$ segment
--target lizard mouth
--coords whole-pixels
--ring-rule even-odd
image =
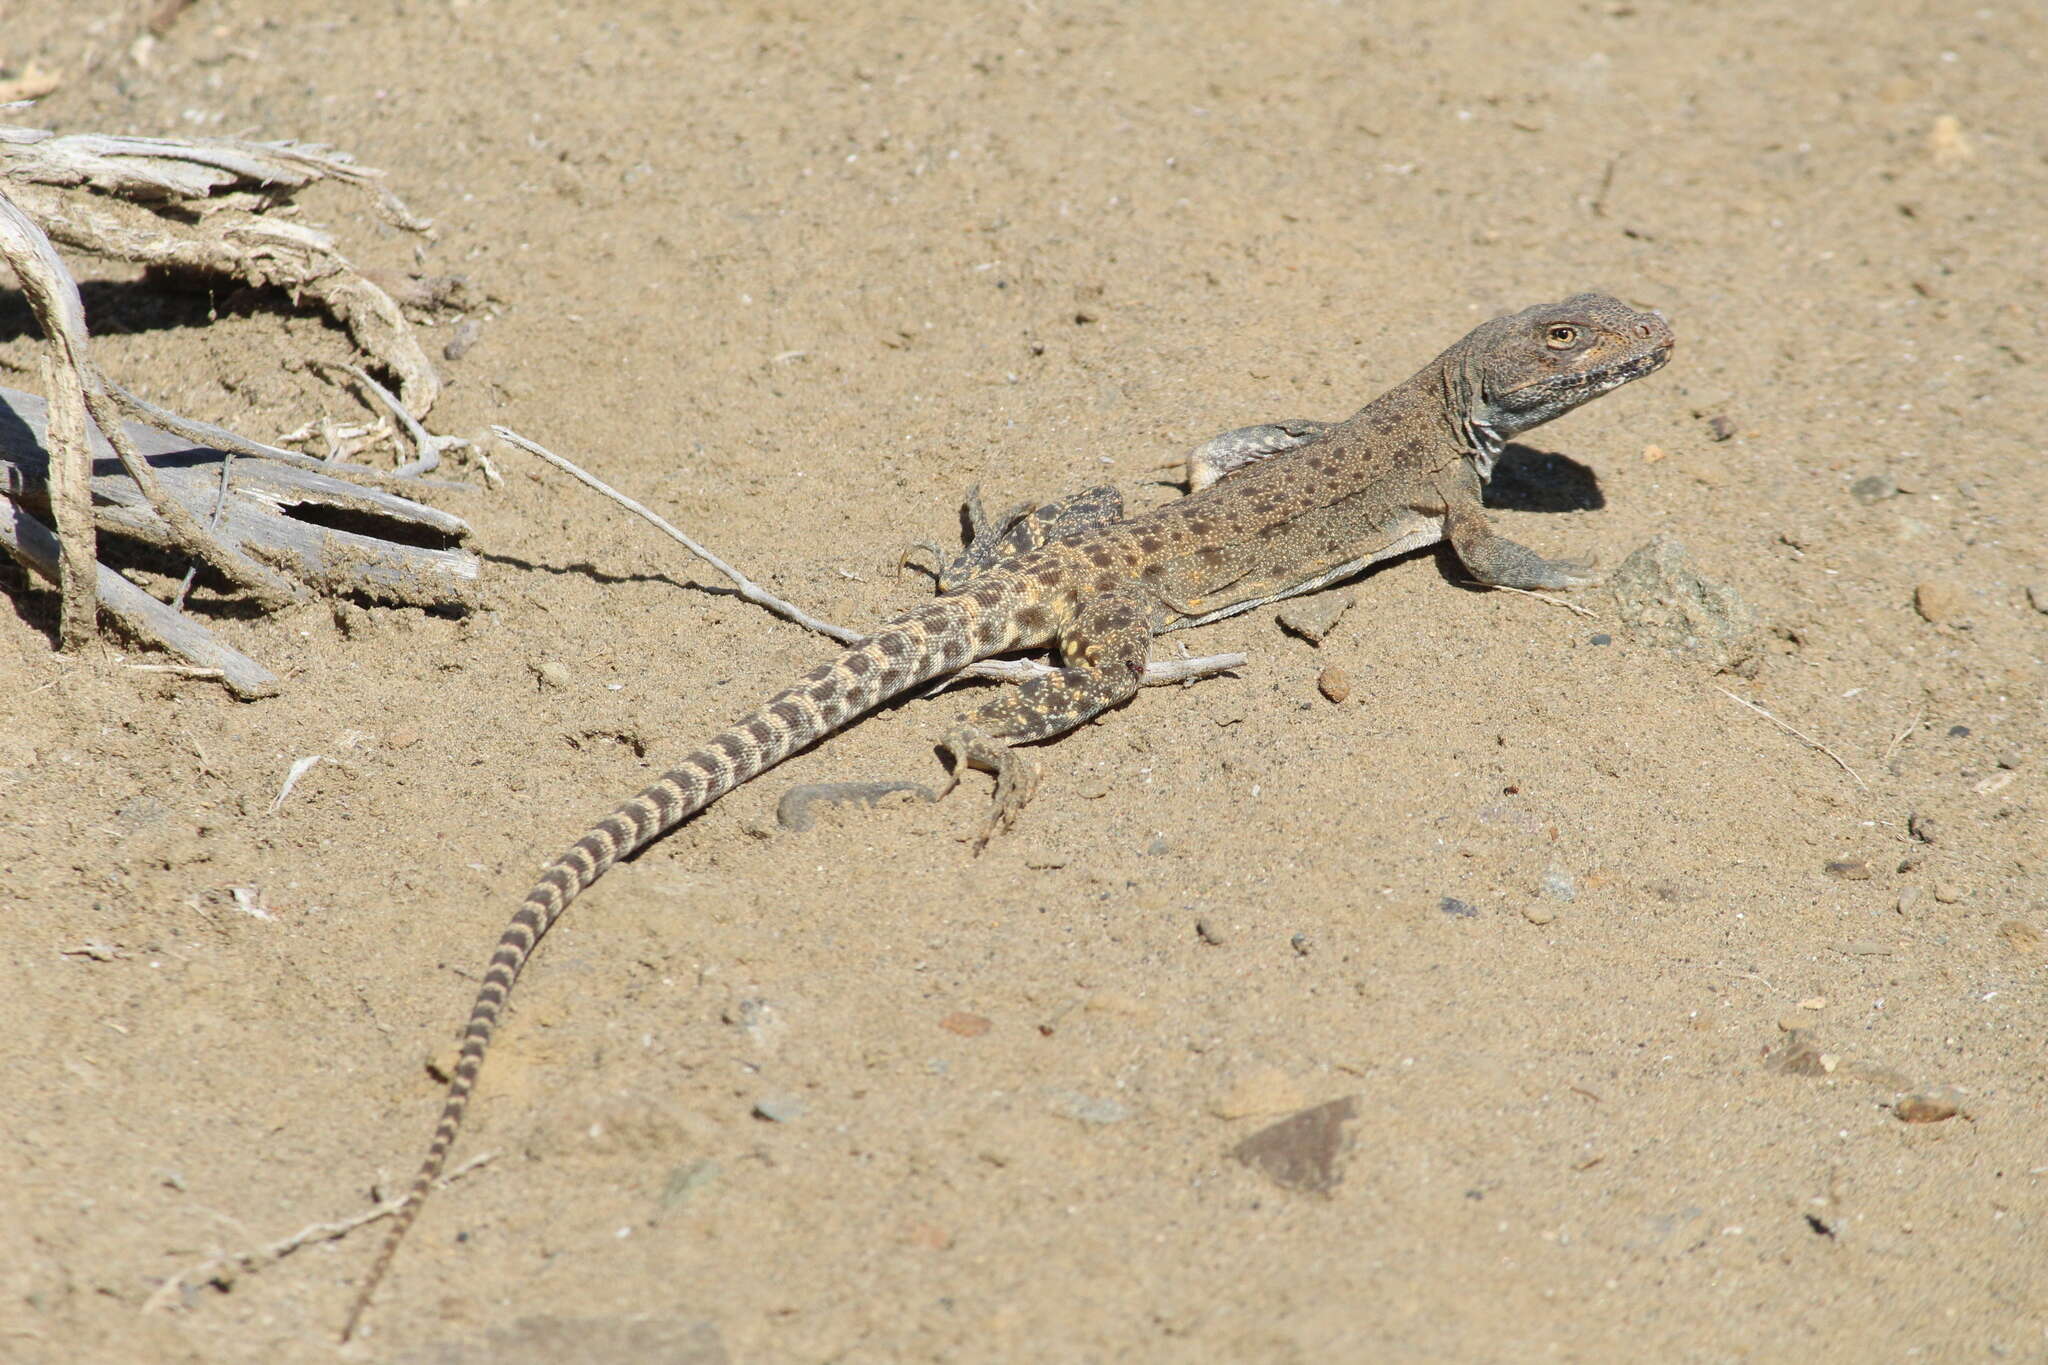
[[[1604,368],[1552,376],[1524,386],[1512,395],[1518,400],[1542,404],[1559,403],[1574,406],[1658,370],[1670,359],[1674,347],[1669,340],[1656,346],[1627,356]]]

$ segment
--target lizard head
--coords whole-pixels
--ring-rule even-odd
[[[1463,351],[1448,376],[1463,405],[1483,477],[1489,473],[1502,441],[1553,419],[1602,394],[1660,368],[1670,357],[1675,338],[1661,314],[1635,310],[1609,296],[1585,292],[1554,304],[1542,305],[1486,322],[1459,344]]]

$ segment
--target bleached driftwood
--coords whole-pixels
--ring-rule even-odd
[[[327,179],[372,192],[384,217],[412,231],[430,229],[381,184],[382,172],[355,164],[345,153],[302,143],[204,139],[191,141],[92,134],[57,135],[46,130],[0,125],[0,184],[50,238],[68,248],[151,267],[228,277],[256,286],[279,287],[326,310],[376,363],[393,374],[401,401],[414,416],[425,416],[439,396],[439,378],[393,296],[381,285],[366,278],[340,253],[330,233],[268,213],[306,185]],[[432,284],[413,292],[420,300],[435,297],[437,289]]]
[[[475,558],[458,551],[420,548],[362,533],[327,528],[282,515],[286,506],[319,503],[376,520],[425,526],[452,540],[467,532],[461,520],[382,490],[391,477],[327,464],[170,413],[135,397],[101,372],[92,358],[78,288],[38,222],[12,200],[23,187],[0,175],[0,258],[12,268],[48,345],[40,372],[47,399],[0,388],[0,548],[58,585],[61,646],[72,650],[93,636],[101,605],[139,639],[161,644],[243,696],[265,696],[278,688],[276,677],[212,637],[200,623],[149,596],[99,563],[96,538],[102,528],[172,549],[212,567],[259,606],[275,607],[304,598],[306,585],[424,605],[464,600],[463,585],[477,574]]]
[[[360,486],[314,469],[250,459],[132,423],[126,433],[151,464],[164,491],[196,516],[209,519],[216,534],[228,544],[328,592],[358,594],[374,600],[413,606],[448,606],[463,603],[478,571],[477,557],[467,551],[427,548],[320,525],[286,515],[286,508],[327,507],[390,523],[393,530],[455,540],[468,534],[468,525],[456,515],[380,489]],[[43,502],[48,470],[46,403],[35,396],[0,386],[0,494],[32,508]],[[105,439],[94,432],[91,489],[99,528],[177,550],[179,542],[121,469]],[[220,498],[223,466],[232,459],[226,500]]]
[[[421,606],[462,605],[478,573],[478,560],[465,550],[427,548],[296,519],[286,511],[297,506],[337,509],[390,527],[393,533],[456,540],[469,532],[461,518],[383,490],[356,485],[310,468],[244,457],[131,423],[124,433],[153,469],[162,492],[230,547],[329,592],[348,592],[379,601]],[[34,513],[50,508],[48,407],[40,397],[0,388],[0,545],[46,578],[57,579],[58,537]],[[269,695],[277,690],[277,679],[253,661],[219,643],[200,622],[163,604],[89,557],[100,604],[138,638],[158,643],[199,667],[220,670],[226,686],[242,697]],[[126,474],[103,435],[92,433],[89,489],[96,528],[176,550],[184,544]]]

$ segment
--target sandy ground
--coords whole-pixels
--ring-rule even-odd
[[[1320,649],[1256,611],[1178,639],[1252,656],[1240,676],[1157,690],[1044,750],[1049,781],[1015,834],[973,857],[985,778],[941,804],[843,810],[790,834],[773,807],[797,782],[935,777],[951,700],[906,702],[743,789],[587,895],[528,972],[458,1153],[496,1159],[431,1202],[349,1357],[393,1361],[2048,1359],[2048,1149],[2042,1148],[2048,480],[2042,466],[2048,23],[2029,5],[1028,5],[698,6],[486,0],[202,0],[141,48],[142,4],[6,0],[0,74],[38,63],[63,83],[17,121],[71,130],[299,137],[352,150],[439,227],[423,246],[337,191],[307,201],[364,266],[461,273],[491,301],[432,421],[455,435],[503,422],[583,460],[821,614],[859,625],[927,590],[892,567],[906,541],[952,535],[968,483],[999,504],[1114,479],[1141,507],[1175,496],[1156,466],[1223,427],[1350,411],[1488,315],[1592,288],[1667,311],[1681,344],[1668,369],[1529,437],[1500,526],[1543,551],[1620,559],[1662,532],[1759,615],[1754,678],[1637,639],[1597,591],[1590,620],[1521,596],[1461,590],[1453,560],[1422,554],[1372,574]],[[375,1228],[239,1274],[212,1260],[363,1209],[410,1178],[481,961],[535,870],[607,806],[826,651],[553,471],[502,447],[436,501],[470,519],[487,569],[477,612],[250,615],[201,590],[220,632],[289,677],[270,702],[52,649],[53,600],[0,573],[0,1085],[0,1357],[10,1360],[326,1360]],[[302,364],[350,352],[316,315],[173,301],[106,269],[85,269],[108,368],[156,401],[263,436],[364,409]],[[1325,1195],[1284,1188],[1231,1150],[1290,1111],[1352,1096]],[[0,297],[0,382],[33,388],[36,344],[15,294]],[[1763,706],[1839,754],[1853,775],[1721,691]],[[327,756],[272,813],[288,767]],[[1914,1092],[1962,1112],[1915,1124]]]

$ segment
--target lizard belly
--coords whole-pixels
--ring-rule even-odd
[[[1370,552],[1326,568],[1311,569],[1306,577],[1294,582],[1276,581],[1269,575],[1252,576],[1223,588],[1221,592],[1166,605],[1171,614],[1154,628],[1158,632],[1202,625],[1263,605],[1316,590],[1355,575],[1371,565],[1436,543],[1444,538],[1442,519],[1412,512],[1381,530],[1389,539]],[[1227,595],[1232,599],[1219,606],[1211,606],[1216,597]],[[1249,594],[1238,598],[1239,591]]]

